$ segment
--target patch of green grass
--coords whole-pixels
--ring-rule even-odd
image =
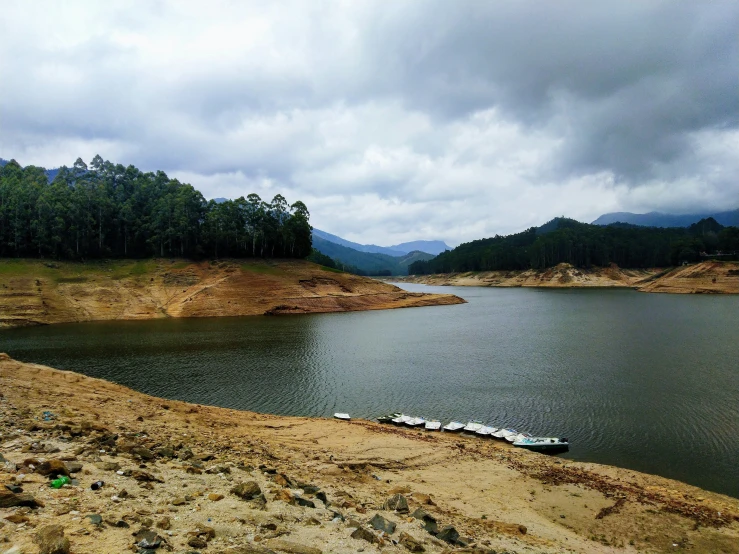
[[[82,276],[60,276],[55,278],[56,283],[83,283],[88,281],[88,277]]]
[[[240,265],[242,271],[248,271],[254,273],[274,275],[283,275],[284,273],[280,268],[272,266],[264,262],[253,261],[251,262],[245,262]]]
[[[336,273],[344,273],[342,270],[325,266],[320,266],[320,267],[322,270]]]

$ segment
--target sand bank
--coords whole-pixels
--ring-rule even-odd
[[[407,292],[376,280],[335,271],[301,260],[229,260],[214,262],[188,262],[180,260],[161,260],[91,262],[86,264],[0,259],[0,328],[81,321],[197,317],[207,317],[339,312],[456,304],[465,302],[456,296]]]
[[[2,484],[18,484],[40,507],[0,507],[0,552],[38,552],[33,538],[50,524],[59,525],[75,554],[125,551],[147,536],[178,552],[247,553],[286,552],[310,554],[356,552],[504,552],[528,553],[655,552],[739,552],[739,500],[666,479],[618,468],[563,460],[523,451],[492,440],[384,426],[373,422],[271,416],[154,398],[108,382],[32,364],[23,364],[0,354],[0,453],[9,463],[0,463]],[[44,468],[59,468],[62,463],[79,485],[50,489]],[[375,525],[395,529],[383,535],[369,523],[378,514]],[[8,491],[0,495],[0,506],[10,504]],[[106,484],[94,492],[90,484],[101,479]]]

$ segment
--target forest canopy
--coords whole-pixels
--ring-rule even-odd
[[[255,194],[233,200],[208,201],[192,186],[170,178],[162,171],[144,173],[132,165],[113,164],[96,155],[88,167],[79,157],[72,168],[61,167],[50,183],[45,169],[33,166],[23,168],[13,159],[0,169],[0,257],[41,257],[76,260],[95,258],[137,258],[174,256],[191,258],[212,257],[278,257],[303,258],[311,254],[312,242],[308,208],[299,200],[290,205],[279,193],[268,203]]]
[[[710,217],[685,228],[655,228],[616,223],[606,226],[592,225],[565,218],[557,218],[540,227],[534,227],[520,233],[477,240],[463,244],[428,261],[417,261],[410,265],[409,274],[420,274],[477,271],[541,269],[563,263],[568,263],[578,267],[607,266],[613,263],[626,268],[662,267],[697,261],[709,254],[721,253],[722,259],[735,259],[739,248],[739,228],[722,226]]]

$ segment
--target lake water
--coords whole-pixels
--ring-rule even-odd
[[[572,441],[568,458],[616,465],[667,476],[739,498],[739,297],[643,294],[628,290],[564,290],[431,287],[403,284],[404,289],[458,294],[470,303],[463,305],[353,313],[298,316],[81,323],[11,330],[0,333],[0,349],[16,358],[104,378],[160,397],[277,414],[327,416],[338,410],[369,419],[393,410],[447,420],[481,419],[494,426],[509,426],[535,434],[566,436]]]

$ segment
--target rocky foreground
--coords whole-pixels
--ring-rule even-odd
[[[307,554],[359,552],[576,553],[605,552],[739,552],[739,500],[666,479],[617,468],[568,461],[518,450],[492,440],[384,426],[370,422],[280,417],[190,404],[150,397],[112,383],[41,366],[17,362],[0,353],[0,553],[82,554],[127,552],[278,553]],[[57,490],[49,484],[62,475],[72,480]]]
[[[644,292],[681,293],[692,294],[739,294],[739,263],[709,261],[696,264],[665,269],[624,269],[616,266],[601,268],[582,269],[565,263],[544,270],[471,272],[425,275],[415,275],[407,277],[393,278],[391,280],[442,286],[528,287],[563,288],[632,288]]]
[[[454,295],[411,293],[375,280],[332,270],[301,260],[227,260],[212,262],[192,262],[162,259],[138,261],[124,260],[79,263],[0,259],[0,328],[82,321],[195,317],[210,317],[338,312],[456,304],[465,302]]]

